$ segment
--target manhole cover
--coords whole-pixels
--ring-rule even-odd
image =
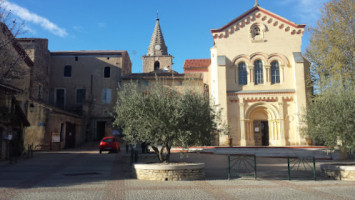
[[[62,175],[69,176],[78,176],[93,175],[97,175],[100,173],[94,172],[84,172],[80,173],[67,173]]]

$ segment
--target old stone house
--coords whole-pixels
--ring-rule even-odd
[[[0,36],[1,40],[0,51],[0,159],[9,158],[10,154],[14,154],[14,151],[10,151],[10,146],[18,147],[17,148],[16,154],[20,153],[21,149],[23,149],[24,129],[25,127],[30,125],[27,119],[26,114],[30,92],[29,87],[30,76],[29,73],[34,64],[18,43],[6,25],[0,22]]]
[[[296,24],[261,7],[256,4],[254,7],[220,28],[211,30],[214,46],[210,49],[212,58],[203,60],[187,60],[184,67],[185,73],[200,73],[206,76],[204,80],[209,86],[210,99],[221,108],[222,118],[230,128],[230,135],[220,135],[218,145],[225,145],[230,144],[240,146],[276,146],[299,145],[305,144],[305,139],[301,134],[300,129],[302,125],[300,117],[307,104],[307,98],[312,92],[312,88],[308,87],[309,69],[310,63],[301,55],[301,43],[305,25]]]
[[[118,85],[121,81],[121,76],[131,72],[131,62],[127,51],[72,51],[50,52],[48,49],[48,40],[37,38],[20,38],[18,41],[26,51],[33,61],[34,65],[31,72],[31,95],[29,107],[28,118],[32,125],[26,129],[25,140],[25,144],[33,144],[36,149],[55,149],[70,148],[88,141],[101,139],[104,135],[112,135],[112,117],[110,111],[115,103],[114,101]]]
[[[117,95],[117,89],[124,75],[131,73],[131,62],[127,51],[73,51],[51,52],[51,78],[50,103],[62,108],[76,112],[84,117],[85,132],[87,140],[97,140],[108,135],[112,135],[113,130],[112,123],[113,119],[111,113],[115,104],[115,100]]]

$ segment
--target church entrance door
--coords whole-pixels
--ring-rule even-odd
[[[262,145],[265,146],[269,146],[269,130],[268,121],[261,121],[261,125],[260,123],[261,128],[262,140]]]

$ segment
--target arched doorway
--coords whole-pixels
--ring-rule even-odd
[[[275,145],[277,140],[279,140],[278,133],[278,124],[276,123],[278,116],[276,108],[269,104],[265,103],[256,103],[248,108],[245,116],[247,120],[246,129],[247,134],[248,145],[263,146]]]
[[[160,68],[160,62],[159,61],[155,61],[154,66],[154,70],[159,70]]]

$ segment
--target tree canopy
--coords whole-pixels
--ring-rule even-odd
[[[354,63],[355,49],[355,24],[354,20],[355,10],[355,5],[354,0],[333,0],[323,5],[322,17],[315,28],[311,28],[312,36],[307,50],[306,57],[311,61],[312,67],[312,76],[314,85],[317,90],[317,95],[313,97],[307,108],[304,121],[307,126],[303,128],[304,133],[315,140],[319,144],[326,145],[332,148],[338,146],[345,151],[349,151],[355,148],[355,89],[354,85],[355,75]]]
[[[194,87],[190,88],[186,87],[181,91],[176,91],[162,83],[164,80],[156,80],[156,82],[146,90],[142,89],[138,83],[130,83],[123,86],[118,92],[118,99],[115,108],[115,119],[114,124],[122,128],[125,135],[125,140],[132,144],[142,142],[149,143],[157,154],[161,162],[169,162],[170,156],[170,150],[172,146],[176,146],[187,147],[193,145],[210,145],[214,137],[214,134],[218,131],[218,118],[219,114],[211,106],[207,95]]]
[[[338,146],[344,151],[349,151],[355,148],[355,93],[350,90],[342,90],[338,91],[324,92],[312,101],[307,108],[307,113],[304,120],[306,121],[307,125],[304,131],[309,136],[314,139],[318,144],[325,145],[332,148]]]
[[[323,90],[328,87],[332,87],[335,85],[345,88],[354,87],[355,75],[354,59],[355,53],[355,23],[354,19],[355,11],[355,5],[354,0],[332,0],[325,4],[322,10],[322,17],[318,22],[316,27],[309,28],[312,34],[309,45],[306,51],[306,56],[312,64],[312,76],[314,84],[316,84],[316,89]]]

